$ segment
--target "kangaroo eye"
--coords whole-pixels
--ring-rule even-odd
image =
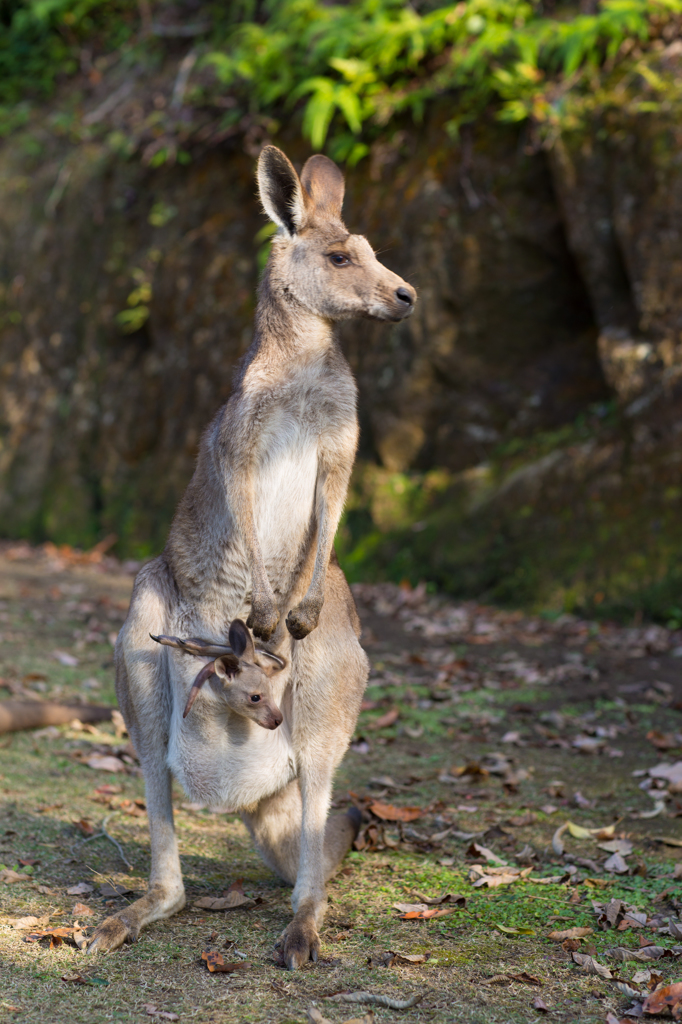
[[[334,253],[329,257],[332,264],[339,267],[347,265],[350,263],[350,259],[346,255],[342,253]]]
[[[252,694],[254,695],[251,695],[250,699],[252,703],[258,703],[261,699],[260,695],[256,694]]]

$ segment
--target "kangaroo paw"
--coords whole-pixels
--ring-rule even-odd
[[[276,948],[280,951],[286,967],[291,971],[299,969],[311,960],[317,962],[319,956],[321,945],[317,928],[312,918],[307,917],[300,920],[296,918],[289,924],[278,941]]]
[[[126,920],[125,910],[119,914],[113,915],[107,918],[97,928],[87,949],[87,953],[109,952],[119,948],[125,943],[133,943],[138,937],[140,928],[137,923]]]
[[[303,602],[289,612],[286,622],[287,627],[291,635],[298,640],[302,640],[317,627],[319,619],[320,607],[316,605],[309,605]]]
[[[280,617],[278,610],[274,605],[267,605],[263,606],[253,606],[247,621],[247,627],[251,629],[256,637],[266,642],[272,637],[276,630]]]

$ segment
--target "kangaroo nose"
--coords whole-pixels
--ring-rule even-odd
[[[400,302],[405,303],[408,307],[412,306],[415,300],[415,296],[413,290],[409,290],[405,287],[401,286],[395,292],[397,298]]]

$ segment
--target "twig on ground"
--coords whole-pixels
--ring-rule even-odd
[[[112,815],[109,815],[103,820],[100,832],[80,841],[79,846],[100,838],[106,838],[116,847],[122,860],[128,869],[132,869],[133,865],[126,857],[120,844],[105,828]]]

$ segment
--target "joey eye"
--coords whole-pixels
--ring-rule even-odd
[[[250,699],[252,703],[258,703],[261,699],[260,695],[256,694],[252,694],[254,695],[251,695]]]
[[[342,253],[332,253],[329,258],[333,265],[339,267],[347,265],[350,263],[350,259],[346,255]]]

